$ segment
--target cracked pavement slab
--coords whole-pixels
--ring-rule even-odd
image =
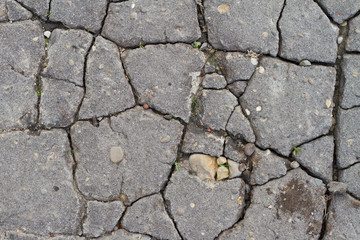
[[[0,240],[87,240],[91,239],[118,240],[180,239],[184,240],[337,239],[360,239],[359,225],[360,187],[360,102],[359,98],[360,60],[359,0],[336,1],[332,0],[104,0],[0,0]]]

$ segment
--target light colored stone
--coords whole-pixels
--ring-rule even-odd
[[[218,166],[216,162],[216,159],[217,158],[202,154],[194,154],[190,156],[189,160],[191,169],[196,172],[197,176],[202,180],[208,179],[209,180],[215,180],[215,176]]]
[[[118,163],[122,161],[124,157],[124,154],[122,149],[119,145],[118,147],[111,147],[110,152],[110,160],[115,163]]]
[[[224,166],[220,166],[219,168],[218,166],[217,173],[217,179],[218,181],[229,177],[229,169]]]
[[[228,160],[224,157],[218,157],[217,160],[217,164],[220,165],[225,164],[227,161]]]
[[[254,153],[255,149],[255,144],[251,143],[247,143],[244,147],[244,152],[246,156],[250,156]]]
[[[297,161],[293,161],[290,163],[290,167],[294,169],[298,168],[300,166],[298,162]]]
[[[240,169],[240,164],[231,160],[228,160],[229,170],[229,178],[232,178],[241,176],[242,172]]]

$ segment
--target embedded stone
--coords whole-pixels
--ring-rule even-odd
[[[124,155],[123,151],[121,147],[111,147],[110,152],[110,160],[115,163],[118,163],[122,161],[124,157]]]
[[[103,20],[106,14],[107,2],[106,0],[85,0],[87,1],[79,0],[73,0],[69,1],[65,0],[51,0],[51,11],[49,15],[50,21],[61,22],[65,25],[74,28],[83,28],[88,30],[92,32],[97,32],[101,29]]]
[[[240,106],[236,106],[226,126],[226,130],[232,135],[238,138],[243,139],[247,142],[255,142],[255,136],[252,129],[249,121],[244,115]]]
[[[189,159],[191,169],[192,169],[201,180],[209,180],[213,181],[215,180],[215,176],[218,166],[216,162],[216,158],[214,157],[202,154],[192,154]]]
[[[78,116],[82,119],[89,119],[95,116],[104,116],[117,113],[134,106],[135,104],[134,96],[130,85],[125,75],[120,58],[120,54],[117,46],[113,43],[99,36],[96,39],[94,44],[89,53],[86,68],[87,66],[85,79],[86,87],[86,93]]]
[[[233,227],[220,234],[219,240],[238,239],[249,239],[250,236],[255,239],[262,239],[266,240],[275,239],[318,239],[321,232],[323,220],[323,213],[326,207],[325,196],[326,187],[322,184],[318,185],[313,177],[309,176],[299,168],[289,172],[283,177],[254,188],[252,196],[252,202],[247,210],[243,219]]]
[[[266,70],[264,74],[255,73],[248,85],[245,92],[240,99],[240,103],[247,114],[250,121],[256,137],[256,144],[264,149],[270,148],[275,150],[284,156],[288,156],[295,147],[307,141],[328,133],[332,125],[332,114],[333,106],[327,107],[326,101],[333,98],[336,75],[336,71],[333,67],[317,66],[302,67],[275,59],[269,58],[263,58],[261,64]]]
[[[0,135],[0,181],[3,185],[0,189],[0,214],[1,218],[0,229],[5,230],[17,229],[42,236],[49,236],[49,232],[53,233],[69,235],[76,235],[82,216],[82,199],[74,189],[73,184],[74,179],[72,174],[74,161],[69,153],[71,151],[67,133],[63,130],[58,129],[49,131],[41,131],[37,136],[28,131],[4,133]]]
[[[360,83],[359,85],[360,79],[360,56],[347,54],[343,58],[342,65],[342,69],[344,77],[344,84],[341,97],[341,107],[345,109],[351,108],[356,106],[360,106]]]
[[[337,26],[333,25],[317,3],[311,0],[298,1],[296,0],[287,0],[279,24],[282,40],[279,55],[284,58],[299,62],[305,59],[311,62],[316,62],[335,63],[338,49],[337,40],[339,30]]]
[[[348,167],[353,164],[360,162],[360,125],[358,124],[359,120],[360,112],[360,108],[355,108],[347,110],[344,110],[340,108],[337,117],[337,127],[335,130],[336,137],[335,140],[337,151],[336,149],[337,165],[340,168],[344,168]]]
[[[201,34],[197,17],[197,9],[194,1],[182,0],[160,0],[156,1],[148,0],[135,0],[117,3],[110,3],[108,13],[104,25],[102,33],[103,36],[115,42],[122,47],[126,48],[131,47],[139,47],[140,45],[149,44],[185,42],[191,43],[200,38]]]
[[[246,156],[250,156],[254,153],[255,149],[255,144],[251,143],[247,143],[244,147],[244,152]]]
[[[204,54],[196,49],[184,44],[168,44],[166,45],[153,45],[138,49],[125,51],[122,56],[126,70],[129,75],[132,84],[139,97],[139,104],[147,104],[152,108],[165,114],[171,114],[182,119],[188,123],[191,113],[191,109],[192,101],[191,96],[197,92],[201,79],[198,77],[205,62]],[[165,64],[167,66],[165,71],[164,69]],[[171,66],[166,64],[171,62]]]
[[[227,159],[224,157],[218,157],[216,161],[218,165],[221,165],[227,163]]]
[[[213,239],[218,236],[220,232],[230,227],[239,220],[243,209],[245,205],[244,197],[245,191],[245,184],[243,180],[238,178],[225,181],[212,182],[202,181],[196,176],[189,175],[187,171],[181,170],[173,173],[169,183],[166,188],[164,194],[165,200],[169,202],[169,210],[174,218],[177,228],[184,239]]]
[[[67,80],[79,86],[83,86],[83,77],[84,69],[85,57],[92,42],[92,35],[82,30],[72,30],[74,29],[67,30],[59,29],[55,29],[52,33],[51,37],[49,41],[47,60],[46,66],[43,72],[43,76],[55,79],[63,80]]]
[[[229,178],[232,178],[241,176],[242,172],[243,171],[239,168],[242,168],[239,163],[229,160],[226,162],[228,162],[229,168]]]
[[[109,202],[105,202],[89,201],[87,205],[87,212],[85,221],[83,224],[83,233],[88,237],[98,237],[102,235],[107,232],[111,232],[114,228],[118,222],[121,216],[125,209],[124,205],[119,201]]]
[[[183,126],[176,120],[167,120],[149,110],[145,110],[139,106],[122,113],[115,117],[111,117],[111,125],[105,120],[101,121],[98,127],[94,127],[88,122],[84,122],[78,121],[71,129],[71,135],[74,148],[74,152],[77,162],[76,177],[79,189],[86,197],[104,201],[115,200],[122,196],[126,199],[125,204],[129,204],[142,197],[154,193],[159,192],[166,181],[177,156],[177,148],[180,142]],[[123,151],[123,160],[116,165],[110,160],[111,147],[121,147]],[[165,143],[161,143],[160,140],[164,134],[169,135],[171,140]],[[154,139],[159,139],[159,141],[154,141]]]
[[[220,166],[219,168],[218,166],[217,173],[217,181],[224,179],[229,177],[229,169],[224,166]]]
[[[68,81],[55,80],[48,78],[42,78],[42,85],[40,105],[40,113],[39,122],[43,125],[48,128],[55,127],[66,127],[70,125],[74,122],[75,115],[81,102],[83,95],[84,90],[80,87],[76,86],[72,83],[66,82]]]
[[[210,133],[200,128],[198,128],[192,124],[188,124],[183,143],[182,151],[186,153],[202,153],[213,156],[218,156],[222,155],[224,142],[225,142],[225,138],[216,134]]]
[[[122,227],[130,231],[139,233],[148,234],[159,239],[181,239],[173,223],[165,209],[165,208],[162,196],[160,194],[156,194],[151,196],[143,198],[136,202],[131,206],[127,210],[124,216],[121,221]]]
[[[306,144],[300,146],[301,149],[297,152],[297,154],[293,156],[299,164],[300,163],[304,167],[310,171],[313,175],[322,179],[327,183],[332,181],[333,175],[333,165],[334,143],[334,138],[331,136],[325,136],[320,138]]]
[[[279,36],[276,25],[282,9],[284,0],[268,1],[255,0],[235,1],[237,0],[225,1],[210,0],[204,2],[205,12],[205,20],[207,25],[209,41],[214,48],[231,51],[244,51],[251,50],[265,54],[276,56],[278,52],[279,42]]]
[[[198,116],[197,116],[203,125],[211,129],[220,130],[225,130],[226,125],[229,118],[236,105],[239,105],[236,98],[230,91],[223,89],[225,90],[203,90],[200,99],[200,107],[201,109]]]

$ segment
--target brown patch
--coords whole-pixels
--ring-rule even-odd
[[[228,11],[230,6],[228,5],[230,4],[222,4],[220,5],[219,5],[217,9],[218,9],[219,13],[223,14],[227,12]]]
[[[303,183],[296,179],[292,179],[282,190],[278,196],[276,200],[276,208],[282,212],[288,215],[293,215],[294,213],[298,213],[308,218],[312,214],[310,213],[315,211],[311,192],[306,188]],[[279,217],[278,213],[277,215],[278,219]]]

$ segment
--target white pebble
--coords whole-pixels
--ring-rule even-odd
[[[247,109],[245,109],[246,114],[249,116],[250,115],[250,111]]]
[[[261,106],[257,106],[256,109],[257,112],[259,112],[263,109],[262,108]]]
[[[265,70],[264,67],[260,66],[259,68],[258,66],[258,70],[260,74],[263,74]]]
[[[251,63],[256,66],[258,64],[258,60],[255,58],[251,58]]]
[[[50,38],[51,34],[51,32],[50,31],[46,31],[45,30],[44,35],[46,38]]]
[[[343,41],[343,37],[341,35],[340,38],[339,36],[337,40],[338,44],[341,44]]]
[[[294,169],[298,168],[300,166],[298,162],[296,161],[294,161],[290,163],[290,167]]]
[[[301,61],[299,65],[302,66],[311,66],[311,62],[307,60],[302,60],[304,61]]]

